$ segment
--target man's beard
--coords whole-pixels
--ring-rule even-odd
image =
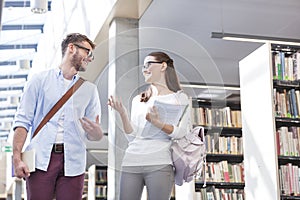
[[[85,71],[87,70],[83,67],[82,66],[82,58],[78,53],[77,51],[77,53],[73,55],[71,62],[72,66],[74,66],[77,72],[78,71]]]

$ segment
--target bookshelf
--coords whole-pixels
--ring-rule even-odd
[[[244,177],[243,173],[244,169],[243,162],[243,143],[242,132],[241,111],[239,98],[230,99],[228,95],[223,99],[215,99],[211,98],[207,99],[197,98],[192,98],[192,122],[193,126],[200,125],[205,128],[205,134],[207,154],[207,159],[206,168],[200,178],[195,180],[195,190],[200,199],[210,199],[217,196],[221,199],[226,196],[229,198],[234,196],[238,199],[244,199]],[[206,181],[206,187],[203,187],[204,183],[204,176]]]
[[[300,86],[299,77],[300,72],[299,67],[300,60],[299,55],[300,47],[295,46],[281,45],[268,43],[264,44],[239,62],[240,72],[241,101],[244,141],[248,141],[244,144],[245,182],[245,192],[247,196],[247,200],[258,199],[262,197],[266,199],[300,199],[299,182],[299,169],[300,165],[299,148],[299,130],[300,126],[299,109],[300,104],[298,103]]]
[[[107,166],[101,165],[91,165],[88,170],[88,175],[89,179],[88,180],[88,199],[102,200],[106,200],[107,198]]]

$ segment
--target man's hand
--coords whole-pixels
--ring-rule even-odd
[[[97,115],[94,123],[93,121],[92,121],[85,117],[79,119],[83,128],[87,134],[89,140],[99,140],[103,137],[103,133],[99,123],[99,115]]]
[[[15,176],[19,178],[26,178],[30,176],[30,173],[27,165],[20,159],[15,159],[14,157],[14,168]]]
[[[21,159],[21,154],[22,148],[25,142],[27,135],[27,130],[23,127],[17,127],[15,130],[13,141],[13,162],[15,174],[16,177],[21,178],[25,178],[30,176],[30,173],[28,167]]]

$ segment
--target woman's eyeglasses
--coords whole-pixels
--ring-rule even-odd
[[[90,50],[90,49],[85,47],[78,44],[73,43],[73,45],[75,45],[77,47],[87,51],[87,55],[88,53],[87,57],[92,58],[90,59],[94,60],[94,58],[92,50]]]
[[[156,63],[161,64],[164,62],[156,61],[148,61],[148,63],[147,61],[143,67],[143,69],[148,69],[149,68],[151,64]]]

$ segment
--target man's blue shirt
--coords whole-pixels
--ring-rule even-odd
[[[98,114],[101,118],[101,107],[97,87],[92,83],[85,81],[81,86],[56,114],[49,121],[30,142],[26,149],[35,149],[36,153],[36,168],[41,170],[46,171],[48,167],[50,159],[52,147],[55,142],[58,125],[58,120],[62,111],[64,111],[64,116],[64,154],[65,176],[76,176],[84,173],[86,166],[86,149],[85,142],[87,138],[86,134],[81,125],[79,119],[85,116],[94,122]],[[14,121],[13,130],[17,127],[23,127],[30,131],[31,136],[41,121],[49,111],[65,92],[64,83],[64,79],[62,73],[59,69],[51,69],[34,75],[26,84]],[[70,87],[79,79],[79,75],[75,75],[69,87]]]

